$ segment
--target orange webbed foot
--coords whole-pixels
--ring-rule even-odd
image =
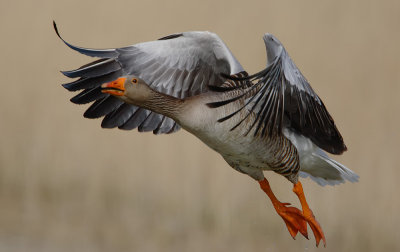
[[[290,234],[294,239],[298,232],[299,232],[308,239],[307,228],[307,223],[301,211],[295,207],[291,207],[289,203],[282,203],[276,198],[271,189],[268,182],[265,178],[259,182],[261,188],[269,197],[278,214],[283,218]]]
[[[293,186],[293,191],[295,192],[299,199],[303,209],[303,213],[302,214],[307,222],[310,226],[312,230],[316,240],[316,246],[318,247],[319,244],[322,238],[324,246],[325,248],[326,246],[326,241],[325,236],[322,229],[320,225],[316,219],[313,213],[309,207],[306,201],[302,186],[300,182],[298,182]]]
[[[316,240],[316,244],[317,248],[320,242],[322,238],[324,246],[325,248],[326,246],[326,240],[322,229],[320,225],[313,214],[310,208],[303,210],[303,215],[306,220],[310,226],[312,230]]]
[[[295,239],[296,236],[299,231],[304,237],[308,239],[307,228],[307,223],[301,211],[298,209],[294,207],[287,207],[291,204],[289,203],[274,202],[274,206],[278,214],[281,216],[285,223],[292,238]]]

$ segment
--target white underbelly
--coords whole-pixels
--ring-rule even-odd
[[[192,118],[189,120],[186,119],[179,122],[183,128],[197,137],[212,149],[221,154],[224,158],[231,166],[236,165],[245,168],[261,170],[269,170],[268,161],[271,157],[271,154],[264,139],[254,138],[252,133],[245,136],[247,129],[243,123],[243,127],[240,126],[233,130],[229,130],[240,121],[240,116],[235,116],[224,122],[218,122],[218,119],[235,111],[235,108],[229,108],[225,107],[219,108],[210,108],[204,103],[200,104],[196,103],[187,113],[191,115],[184,118]]]

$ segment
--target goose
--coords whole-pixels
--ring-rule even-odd
[[[151,131],[155,134],[170,134],[182,128],[191,133],[222,156],[225,161],[234,169],[253,178],[270,199],[277,213],[283,220],[293,240],[299,232],[308,239],[307,224],[312,228],[317,248],[321,240],[326,247],[326,239],[323,231],[307,202],[299,177],[309,177],[321,186],[339,184],[346,181],[354,182],[358,181],[359,176],[343,165],[329,157],[326,152],[338,155],[347,150],[342,137],[322,101],[296,66],[279,40],[271,34],[266,33],[263,37],[267,54],[267,64],[265,69],[252,75],[247,73],[222,40],[215,33],[194,31],[173,34],[156,40],[113,49],[92,49],[75,46],[65,41],[60,35],[54,21],[54,29],[59,38],[70,48],[82,54],[98,59],[75,70],[61,72],[67,77],[77,79],[62,86],[70,91],[83,90],[71,99],[72,103],[83,104],[93,102],[83,115],[87,118],[99,118],[104,116],[101,124],[102,128],[136,129],[140,132],[147,132]],[[283,176],[293,183],[293,191],[299,199],[302,210],[277,200],[263,171],[272,171]]]

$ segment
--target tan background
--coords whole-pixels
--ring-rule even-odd
[[[324,101],[343,135],[349,151],[337,158],[360,175],[360,183],[323,188],[308,180],[304,180],[304,187],[310,203],[327,236],[328,247],[320,251],[399,251],[400,200],[398,178],[400,174],[399,158],[400,32],[400,1],[335,0],[267,1],[216,1],[212,0],[134,1],[4,1],[0,3],[1,50],[0,135],[0,251],[270,251],[315,251],[314,238],[309,241],[298,235],[296,242],[291,239],[282,220],[278,217],[269,201],[253,180],[232,170],[219,156],[194,137],[183,131],[172,135],[157,136],[126,131],[101,129],[99,120],[88,120],[81,117],[87,106],[77,106],[68,101],[73,95],[59,85],[68,81],[58,71],[73,69],[92,60],[69,49],[57,38],[52,28],[52,19],[57,20],[60,31],[67,40],[77,45],[96,48],[117,47],[154,39],[175,32],[191,30],[208,30],[218,33],[249,72],[253,73],[265,67],[265,50],[261,35],[266,32],[273,33],[282,41],[298,66]],[[274,190],[280,199],[299,205],[289,183],[283,177],[267,173]]]

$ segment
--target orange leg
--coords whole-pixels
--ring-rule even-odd
[[[303,212],[303,216],[310,226],[314,234],[316,241],[316,246],[318,247],[320,241],[322,238],[324,245],[325,248],[326,246],[326,240],[324,234],[320,225],[316,220],[313,214],[306,201],[302,186],[302,185],[299,180],[295,185],[294,184],[293,191],[298,197],[302,206]]]
[[[303,216],[302,212],[298,209],[294,207],[288,207],[289,203],[282,203],[276,198],[271,189],[268,181],[264,178],[263,180],[259,181],[260,186],[263,191],[268,195],[273,205],[277,212],[284,220],[290,234],[294,239],[298,232],[302,233],[308,240],[307,229],[307,224],[306,220]]]

